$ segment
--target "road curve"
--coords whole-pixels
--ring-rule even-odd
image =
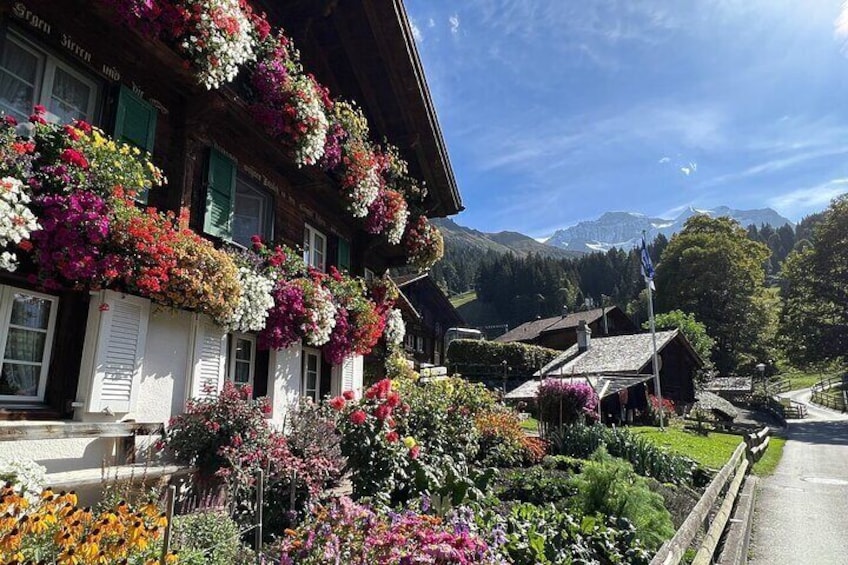
[[[848,565],[848,416],[809,404],[810,391],[806,389],[783,394],[808,405],[808,417],[803,420],[790,420],[784,453],[774,475],[760,481],[756,502],[749,564],[754,565]]]

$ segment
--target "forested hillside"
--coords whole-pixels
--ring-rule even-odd
[[[639,324],[647,318],[647,304],[638,251],[617,249],[568,257],[537,253],[538,245],[545,252],[544,245],[517,233],[514,241],[531,240],[537,246],[528,246],[529,252],[520,253],[498,242],[493,235],[467,229],[450,222],[451,226],[445,238],[446,256],[432,271],[431,276],[452,295],[471,290],[477,290],[477,301],[487,306],[484,310],[477,305],[463,305],[461,311],[471,325],[494,323],[490,314],[480,321],[473,316],[476,311],[497,312],[499,322],[513,327],[533,318],[558,315],[564,306],[573,311],[585,307],[586,298],[596,304],[615,304],[621,307]],[[779,283],[782,263],[793,249],[809,244],[813,225],[822,218],[820,214],[802,219],[794,229],[787,225],[775,229],[769,225],[747,227],[748,238],[764,244],[772,252],[763,266],[770,285]],[[648,248],[656,266],[669,241],[661,234]]]

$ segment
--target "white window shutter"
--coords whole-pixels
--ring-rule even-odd
[[[196,398],[201,398],[213,396],[223,387],[227,354],[227,332],[205,316],[197,315],[195,319],[195,342],[193,364],[191,397]]]
[[[364,378],[364,357],[357,355],[350,358],[349,360],[351,368],[350,375],[350,385],[345,390],[353,390],[358,396],[362,393]]]
[[[349,357],[344,360],[342,367],[341,392],[354,390],[354,357]]]
[[[92,376],[92,389],[89,404],[89,412],[128,413],[134,408],[140,382],[150,310],[150,301],[140,297],[125,295],[110,291],[105,291],[100,295],[101,303],[98,307],[100,314]],[[96,294],[92,299],[98,299]]]

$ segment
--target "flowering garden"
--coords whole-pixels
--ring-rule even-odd
[[[291,406],[284,431],[269,425],[266,399],[253,399],[251,389],[228,383],[218,395],[188,402],[185,413],[172,419],[158,448],[167,456],[199,468],[189,490],[199,502],[175,517],[169,563],[199,563],[365,564],[647,564],[653,552],[672,535],[682,516],[668,511],[706,482],[702,471],[689,459],[663,451],[636,434],[587,423],[595,399],[582,387],[561,386],[544,392],[545,402],[573,402],[561,425],[552,423],[546,440],[525,436],[519,415],[482,386],[454,377],[424,383],[416,376],[393,374],[369,387],[359,399],[351,390],[317,404],[307,401]],[[6,513],[0,523],[0,562],[113,563],[154,563],[162,554],[162,531],[168,525],[155,490],[121,498],[109,497],[96,509],[78,509],[74,493],[39,493],[44,481],[33,468],[18,464],[0,476],[10,481],[0,495]],[[264,543],[254,552],[257,488],[262,487]],[[346,478],[351,486],[343,494],[337,487]]]

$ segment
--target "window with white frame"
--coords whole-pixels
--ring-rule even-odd
[[[230,364],[229,369],[229,377],[231,381],[238,385],[254,385],[254,380],[256,349],[256,340],[255,336],[237,333],[231,336]]]
[[[364,269],[364,278],[366,282],[372,282],[376,277],[375,278],[375,274],[371,269],[365,268]]]
[[[10,31],[3,40],[0,58],[0,110],[23,121],[31,114],[34,105],[41,104],[48,110],[47,118],[52,122],[67,123],[75,119],[93,120],[100,86],[95,80],[73,68],[48,52]]]
[[[247,247],[251,246],[251,237],[258,235],[265,241],[271,240],[273,236],[273,198],[269,192],[260,188],[241,176],[237,176],[236,181],[235,198],[233,208],[232,231],[232,240]]]
[[[320,401],[321,395],[320,387],[321,375],[321,359],[318,351],[305,349],[303,355],[302,394],[316,402]]]
[[[326,251],[327,241],[326,236],[306,223],[304,231],[304,235],[303,258],[307,265],[312,267],[322,272],[326,271]]]
[[[0,285],[0,374],[0,400],[15,401],[40,401],[44,398],[51,347],[53,341],[58,304],[58,298],[36,292]]]

